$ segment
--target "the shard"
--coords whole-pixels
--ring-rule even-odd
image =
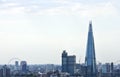
[[[92,22],[90,22],[89,25],[88,39],[87,42],[87,47],[85,60],[86,70],[86,76],[84,77],[97,77],[97,72],[96,61],[95,52],[94,39],[92,27]]]

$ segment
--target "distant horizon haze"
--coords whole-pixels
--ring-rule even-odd
[[[61,64],[61,55],[64,49],[65,50],[67,51],[69,55],[76,55],[76,62],[79,63],[84,63],[85,61],[85,57],[87,41],[89,22],[90,21],[92,21],[93,30],[95,45],[96,58],[97,62],[101,62],[103,63],[110,62],[119,63],[120,57],[119,52],[120,54],[120,46],[119,48],[120,40],[120,9],[119,0],[90,0],[86,1],[82,0],[41,0],[24,0],[9,0],[0,0],[0,54],[0,64],[8,64],[9,60],[13,58],[18,58],[21,60],[25,60],[29,64]],[[14,60],[9,63],[13,64]]]

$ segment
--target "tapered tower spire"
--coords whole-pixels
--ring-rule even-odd
[[[86,69],[86,77],[97,77],[97,73],[96,62],[95,52],[94,39],[92,27],[92,23],[90,20],[89,27],[88,35],[87,46],[86,55],[85,59]]]

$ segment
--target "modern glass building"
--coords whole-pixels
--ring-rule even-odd
[[[62,54],[62,72],[65,72],[71,74],[69,75],[73,75],[75,73],[76,65],[76,57],[77,56],[73,55],[68,56],[67,52],[64,50]]]
[[[89,25],[88,40],[87,41],[87,47],[85,60],[86,70],[86,77],[97,77],[97,73],[96,62],[95,50],[94,39],[92,27],[92,22],[90,22]]]

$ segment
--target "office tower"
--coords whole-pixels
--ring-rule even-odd
[[[21,71],[25,73],[27,72],[27,62],[25,61],[21,61],[20,65],[21,67]]]
[[[15,66],[18,67],[19,66],[19,62],[17,61],[15,61]]]
[[[62,72],[66,72],[70,74],[71,75],[73,75],[75,71],[76,63],[76,56],[74,55],[68,56],[67,52],[64,50],[62,54]]]
[[[97,73],[96,62],[95,52],[94,39],[92,28],[92,22],[90,22],[89,25],[88,40],[87,41],[87,48],[85,60],[86,70],[86,77],[97,77]]]
[[[110,63],[106,63],[106,69],[107,73],[110,73],[111,72],[111,68]]]
[[[17,61],[15,61],[15,70],[19,70],[19,62]]]
[[[66,51],[64,50],[62,54],[62,72],[67,72],[67,55],[68,55]]]
[[[115,77],[113,76],[114,68],[114,63],[112,61],[111,66],[111,77]]]
[[[4,65],[0,70],[0,77],[10,77],[10,69],[6,66],[8,65]]]
[[[72,75],[75,73],[76,65],[76,56],[74,55],[70,56],[68,56],[67,58],[67,62],[68,74],[69,72],[71,76]]]

